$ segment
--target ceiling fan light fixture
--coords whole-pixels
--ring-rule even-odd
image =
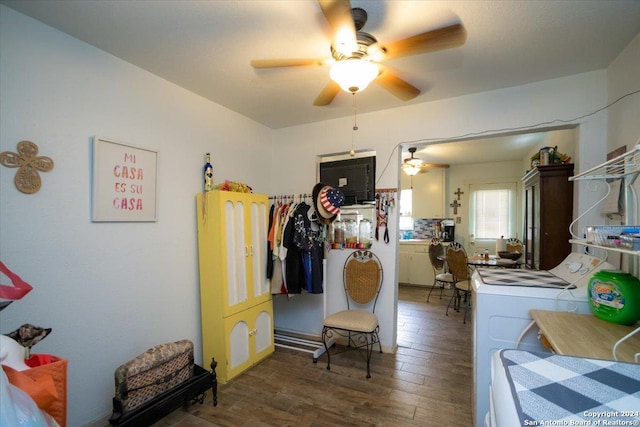
[[[405,163],[402,165],[402,169],[408,176],[413,176],[417,175],[420,171],[420,167],[413,165],[410,163]]]
[[[331,67],[330,76],[344,91],[351,93],[361,92],[378,76],[379,70],[377,65],[367,60],[351,58],[349,59],[338,61]]]
[[[352,29],[346,28],[341,28],[337,33],[332,47],[340,54],[348,57],[358,50],[358,45]]]

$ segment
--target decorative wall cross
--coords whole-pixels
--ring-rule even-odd
[[[460,188],[458,187],[456,192],[454,192],[454,195],[457,195],[457,199],[458,201],[460,200],[460,196],[465,193],[463,192],[462,192]]]
[[[462,206],[459,204],[457,200],[453,200],[455,201],[448,206],[452,207],[454,210],[454,214],[456,214],[458,213],[457,208]]]
[[[0,164],[7,167],[14,168],[19,168],[14,179],[15,184],[18,190],[26,194],[31,194],[37,192],[41,186],[41,180],[38,171],[46,172],[53,169],[54,163],[50,157],[42,156],[37,156],[38,152],[38,146],[34,143],[30,141],[22,141],[17,144],[18,153],[7,151],[0,153]]]

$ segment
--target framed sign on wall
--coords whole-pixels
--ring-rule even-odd
[[[158,152],[154,150],[122,143],[95,136],[93,143],[92,222],[157,222],[157,182]]]

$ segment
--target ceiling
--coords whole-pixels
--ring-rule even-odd
[[[312,102],[329,81],[327,66],[254,70],[250,65],[251,59],[290,58],[330,58],[330,29],[316,0],[254,1],[173,1],[0,0],[4,4],[243,115],[274,129],[348,116],[353,113],[352,96],[342,91],[329,106],[315,107]],[[414,0],[372,1],[352,0],[351,6],[365,8],[370,17],[363,30],[373,34],[381,44],[456,23],[462,23],[468,33],[464,46],[441,51],[388,60],[383,63],[420,90],[421,94],[411,101],[401,101],[374,83],[356,97],[359,114],[518,85],[605,68],[640,31],[640,0],[523,1],[418,1]]]
[[[551,133],[564,132],[563,138],[574,138],[573,133],[562,130],[551,130],[523,134],[486,137],[479,140],[466,140],[427,145],[419,145],[414,157],[418,158],[428,163],[455,165],[489,163],[513,161],[521,161],[530,156],[531,152],[544,145],[546,141],[553,140]],[[411,157],[409,153],[404,153],[403,158]],[[504,147],[509,147],[508,151]]]

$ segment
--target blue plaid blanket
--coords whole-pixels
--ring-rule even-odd
[[[505,368],[520,420],[522,426],[640,426],[640,364],[610,361],[515,350],[500,350],[500,358]]]

